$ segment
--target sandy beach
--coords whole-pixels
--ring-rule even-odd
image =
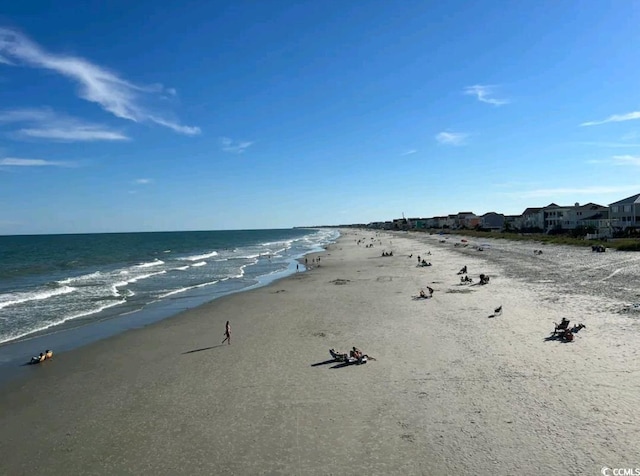
[[[29,376],[3,386],[0,396],[0,473],[14,475],[39,474],[248,474],[324,475],[351,472],[380,475],[523,474],[601,474],[601,468],[640,468],[640,429],[636,416],[640,410],[639,314],[624,312],[631,303],[618,296],[620,286],[607,283],[624,275],[626,268],[593,276],[593,270],[637,259],[635,255],[603,253],[596,265],[583,250],[546,248],[539,261],[533,261],[532,244],[490,245],[483,253],[441,242],[436,235],[388,233],[347,229],[325,252],[307,256],[310,269],[258,289],[228,296],[142,329],[130,331],[77,350],[55,355],[53,360],[30,368]],[[355,345],[377,360],[361,365],[342,366],[330,361],[329,348],[345,351]],[[545,339],[563,316],[587,325],[571,343]],[[491,276],[489,285],[461,285],[456,271],[466,265],[475,282],[480,272]],[[231,322],[232,345],[221,344],[226,320]],[[432,299],[413,299],[427,285],[435,289]],[[629,282],[626,296],[640,296],[639,281]],[[433,264],[417,268],[417,254]],[[504,308],[500,315],[489,317],[498,305]],[[563,255],[575,266],[562,267]],[[311,266],[318,255],[320,266]]]

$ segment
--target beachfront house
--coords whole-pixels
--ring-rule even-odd
[[[493,231],[500,231],[504,228],[505,218],[504,214],[500,214],[493,212],[488,212],[480,217],[480,227],[483,229]]]
[[[455,217],[455,228],[461,228],[472,229],[476,227],[480,222],[480,218],[476,216],[473,212],[459,212]]]
[[[516,229],[517,228],[523,231],[536,230],[544,230],[544,217],[543,208],[539,207],[528,207],[522,214],[519,219],[516,223]]]
[[[570,206],[560,206],[554,203],[552,203],[543,208],[544,224],[543,229],[545,232],[549,232],[553,230],[566,230],[569,223],[569,214],[572,207]]]
[[[578,221],[578,225],[590,231],[585,237],[587,239],[594,239],[611,238],[613,235],[613,230],[610,223],[608,206],[605,210],[599,211]]]
[[[563,229],[571,230],[582,227],[589,228],[597,228],[591,224],[587,225],[585,219],[592,217],[597,214],[605,214],[608,218],[608,207],[593,203],[589,203],[584,205],[580,205],[577,202],[565,215],[565,220],[563,224]],[[608,228],[608,223],[603,227]],[[594,219],[591,221],[599,221]]]
[[[447,216],[437,216],[430,219],[430,224],[431,224],[430,228],[435,228],[440,229],[444,228],[447,223]]]
[[[521,215],[505,215],[504,218],[504,230],[507,231],[512,231],[516,229],[518,229],[518,224],[521,219]]]
[[[630,228],[636,228],[640,227],[640,193],[616,202],[609,204],[609,214],[612,228],[616,230],[624,230]]]

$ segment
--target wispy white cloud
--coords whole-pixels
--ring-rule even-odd
[[[79,57],[50,53],[18,31],[0,27],[0,62],[14,66],[26,66],[53,71],[72,80],[80,86],[78,93],[81,98],[99,105],[104,109],[117,117],[137,122],[153,122],[183,134],[194,135],[201,132],[199,127],[182,125],[178,122],[149,111],[140,104],[142,96],[152,94],[164,94],[175,95],[175,90],[158,84],[144,86],[135,84],[122,78],[115,73]]]
[[[221,137],[220,140],[221,145],[221,149],[225,152],[240,154],[244,153],[247,148],[254,144],[254,142],[248,141],[235,141],[229,138],[225,137]]]
[[[134,182],[137,184],[145,185],[153,183],[154,180],[149,178],[139,178],[141,179],[136,179]]]
[[[411,149],[401,154],[401,156],[405,156],[414,154],[418,152],[416,149]]]
[[[624,155],[618,155],[612,157],[613,163],[620,165],[625,165],[640,166],[640,156]]]
[[[27,123],[26,127],[13,131],[15,136],[19,138],[28,138],[47,139],[66,142],[87,141],[121,141],[130,139],[121,132],[110,129],[105,126],[83,122],[75,118],[58,115],[48,108],[19,109],[0,111],[0,124]]]
[[[77,125],[75,128],[28,128],[19,130],[18,134],[26,137],[56,140],[68,142],[85,141],[117,141],[128,140],[128,137],[118,132],[102,130],[98,127]]]
[[[39,159],[32,159],[18,158],[7,157],[3,158],[0,158],[0,166],[23,167],[33,167],[52,166],[56,166],[67,167],[73,165],[69,162],[50,161]]]
[[[498,106],[507,104],[510,102],[506,99],[500,99],[492,97],[496,86],[488,85],[475,85],[464,88],[464,94],[468,95],[475,96],[477,100],[486,103]]]
[[[622,122],[632,120],[640,119],[640,111],[636,111],[625,114],[612,115],[607,118],[603,120],[597,121],[585,122],[579,125],[583,126],[590,126],[599,125],[612,122]]]
[[[439,133],[435,136],[436,140],[442,144],[458,146],[464,144],[469,134],[464,133],[460,133],[443,131]]]
[[[610,165],[631,166],[640,166],[640,156],[624,155],[617,155],[607,159],[592,159],[587,161],[587,163],[594,164],[606,164]]]
[[[635,185],[625,186],[590,186],[579,188],[555,188],[526,190],[522,190],[512,193],[520,197],[535,198],[547,197],[553,199],[554,197],[567,195],[576,196],[580,196],[584,195],[591,196],[601,194],[625,193],[631,191],[636,191],[640,188],[640,184]]]

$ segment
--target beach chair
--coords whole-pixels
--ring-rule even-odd
[[[554,323],[556,325],[552,334],[555,335],[559,333],[564,333],[568,328],[570,321],[570,320],[563,318],[563,319],[560,324]]]
[[[349,354],[336,352],[334,349],[329,349],[330,354],[334,360],[343,362],[347,361],[348,357],[348,355]]]

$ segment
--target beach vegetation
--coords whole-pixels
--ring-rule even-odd
[[[486,238],[497,239],[502,239],[516,241],[530,241],[545,244],[572,245],[571,246],[589,247],[599,245],[621,251],[640,251],[640,237],[631,237],[587,240],[585,238],[587,234],[592,232],[587,226],[582,229],[570,230],[561,230],[555,229],[550,233],[545,233],[526,231],[514,232],[516,231],[506,232],[485,231],[478,229],[464,229],[450,230],[446,229],[438,230],[424,230],[433,233],[453,234],[482,239]]]

